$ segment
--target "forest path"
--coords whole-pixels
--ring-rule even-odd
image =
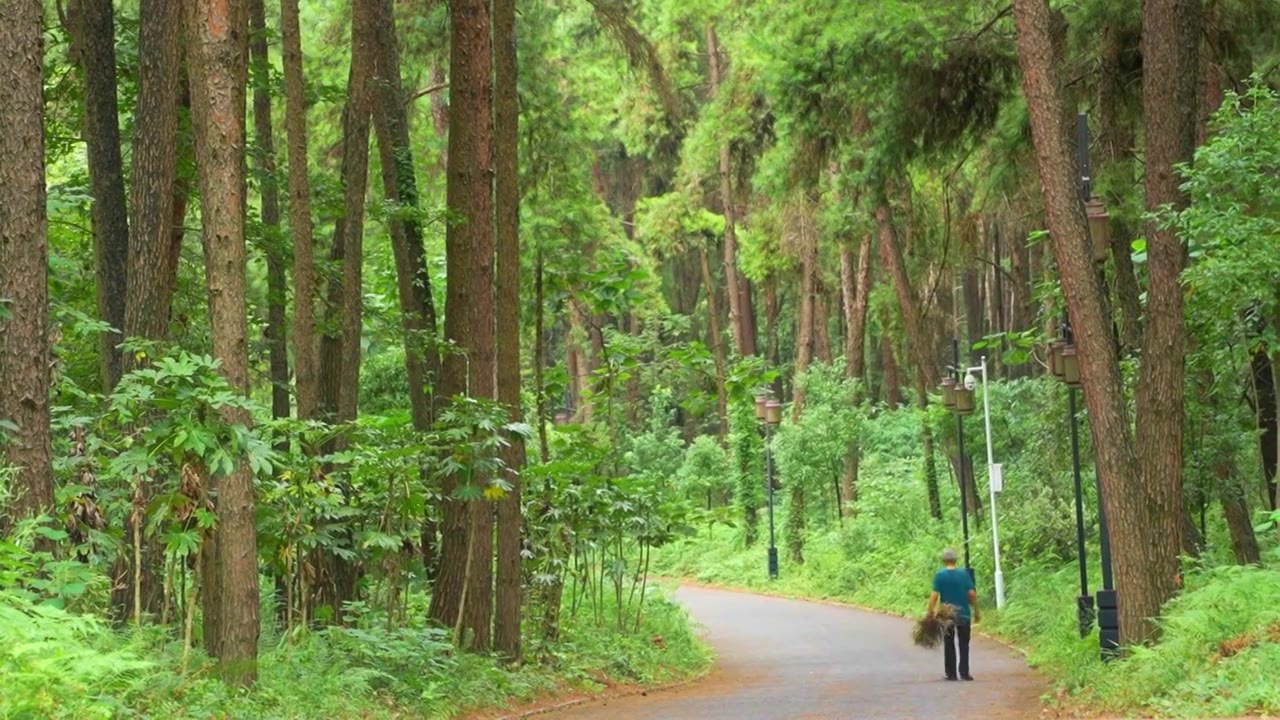
[[[839,606],[682,585],[675,598],[687,607],[718,656],[716,667],[706,679],[676,689],[586,704],[544,716],[557,719],[692,720],[898,720],[960,717],[1002,720],[1038,718],[1043,684],[1016,652],[994,641],[975,636],[972,646],[972,669],[976,682],[948,682],[943,679],[942,650],[926,651],[911,644],[911,621]]]

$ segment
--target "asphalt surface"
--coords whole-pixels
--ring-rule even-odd
[[[955,718],[1005,720],[1039,718],[1042,684],[1017,653],[994,641],[973,637],[971,663],[974,682],[945,682],[941,649],[926,651],[911,643],[911,621],[830,605],[685,586],[675,594],[705,631],[705,637],[719,655],[715,670],[703,680],[681,688],[579,706],[544,716],[558,720],[608,719],[643,720],[894,720]]]

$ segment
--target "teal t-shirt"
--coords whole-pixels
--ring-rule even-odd
[[[939,594],[941,602],[951,604],[958,609],[960,618],[965,622],[971,622],[971,609],[968,596],[969,592],[975,588],[967,569],[956,568],[944,568],[938,571],[933,582],[933,590]]]

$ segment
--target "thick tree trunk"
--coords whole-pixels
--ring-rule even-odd
[[[936,384],[937,365],[930,357],[929,345],[921,315],[920,304],[910,282],[893,226],[893,211],[887,203],[882,203],[876,208],[875,215],[878,230],[880,254],[883,267],[890,273],[907,332],[907,340],[913,360],[924,376],[924,387],[928,388]],[[927,396],[920,401],[927,404]]]
[[[516,22],[515,0],[493,0],[495,85],[494,90],[494,130],[496,290],[496,351],[498,400],[509,409],[512,422],[522,421],[520,355],[520,253],[519,220],[520,213],[518,116]],[[521,476],[526,447],[520,438],[514,436],[502,455],[511,490],[498,502],[497,571],[494,638],[496,650],[513,661],[521,657],[521,524]]]
[[[834,361],[830,332],[830,299],[827,285],[817,276],[815,280],[814,307],[814,354],[819,361],[830,366]],[[815,262],[815,275],[819,276],[816,260]]]
[[[298,419],[315,418],[318,402],[318,362],[314,315],[315,281],[313,238],[308,170],[305,86],[303,80],[298,0],[281,0],[281,16],[286,103],[286,124],[288,139],[288,175],[290,206],[290,221],[293,237],[294,292],[295,296],[293,331],[294,339],[295,391]]]
[[[1232,543],[1233,552],[1238,564],[1245,565],[1257,565],[1261,563],[1261,555],[1243,485],[1240,481],[1238,468],[1233,457],[1228,454],[1221,458],[1216,468],[1219,496],[1227,523]]]
[[[263,0],[249,0],[250,28],[252,35],[250,47],[254,69],[253,107],[257,162],[260,175],[261,213],[263,240],[267,262],[268,300],[268,321],[263,333],[269,348],[269,362],[272,391],[272,416],[277,419],[290,417],[289,370],[286,320],[287,286],[283,241],[280,230],[279,196],[269,82],[270,64],[268,54]]]
[[[450,6],[451,32],[451,120],[449,127],[447,206],[459,219],[446,227],[447,283],[445,338],[467,355],[449,354],[443,362],[442,391],[446,398],[465,393],[477,398],[494,398],[493,205],[490,180],[491,136],[490,96],[492,92],[490,18],[485,0],[455,0]],[[428,617],[451,628],[460,620],[475,649],[484,651],[489,645],[492,602],[492,508],[485,502],[464,503],[454,497],[459,478],[447,477],[443,489],[446,497],[441,566],[433,591]],[[466,584],[467,608],[461,607]],[[468,573],[469,551],[473,559]]]
[[[726,361],[719,321],[719,314],[714,280],[711,274],[708,253],[704,248],[699,257],[708,310],[708,340],[713,356],[716,373],[715,383],[716,383],[718,427],[717,436],[722,444],[726,442],[728,435],[728,417],[726,379]]]
[[[887,407],[891,410],[896,410],[900,406],[902,394],[901,389],[901,382],[896,358],[894,352],[893,344],[888,332],[884,332],[880,338],[881,360],[883,366],[884,384],[884,397]]]
[[[1141,411],[1137,425],[1148,446],[1178,460],[1175,465],[1164,458],[1147,458],[1147,472],[1139,473],[1111,329],[1088,242],[1086,222],[1073,175],[1074,163],[1061,131],[1062,93],[1049,42],[1050,13],[1046,0],[1015,0],[1014,7],[1018,48],[1049,228],[1080,358],[1084,392],[1113,550],[1116,584],[1123,592],[1119,607],[1122,639],[1125,643],[1143,642],[1157,632],[1149,621],[1176,589],[1181,509],[1181,289],[1176,289],[1177,299],[1170,298],[1181,262],[1165,246],[1151,255],[1152,273],[1165,276],[1152,288],[1156,329],[1148,328],[1145,347],[1167,355],[1144,373],[1142,385],[1163,377],[1160,389],[1139,387]],[[1148,76],[1160,69],[1167,53],[1159,44],[1176,45],[1176,33],[1165,39],[1157,26],[1149,26],[1145,40],[1156,44],[1148,58]],[[1148,154],[1148,173],[1161,173]],[[1172,409],[1162,415],[1146,416],[1158,408]],[[1151,0],[1148,12],[1162,3]],[[1150,471],[1157,468],[1168,473],[1162,476]],[[1176,66],[1163,69],[1176,76]]]
[[[193,122],[198,165],[211,332],[214,353],[228,382],[240,393],[249,393],[247,341],[245,219],[246,210],[245,127],[248,21],[245,3],[213,0],[192,0],[189,4],[187,43],[189,47]],[[219,521],[203,549],[205,643],[210,654],[219,660],[222,676],[231,683],[248,684],[255,680],[259,621],[259,592],[253,478],[247,459],[240,458],[229,476],[210,475],[209,483]],[[223,412],[226,422],[247,425],[253,421],[246,411],[232,409]]]
[[[1259,433],[1259,447],[1265,492],[1270,510],[1276,510],[1276,493],[1277,461],[1280,456],[1280,435],[1277,424],[1277,397],[1275,377],[1273,373],[1271,358],[1265,349],[1260,349],[1253,354],[1251,365],[1253,380],[1256,423]]]
[[[9,520],[37,516],[53,510],[54,494],[50,442],[50,351],[48,333],[48,256],[43,121],[42,2],[5,2],[0,4],[0,99],[0,213],[0,323],[0,420],[18,426],[2,431],[6,441],[1,445],[6,462],[19,468]],[[0,531],[4,531],[5,518],[0,518]]]
[[[94,198],[91,211],[94,233],[96,287],[99,318],[112,328],[102,335],[100,349],[101,377],[104,391],[111,392],[121,374],[121,354],[119,349],[125,318],[129,232],[122,165],[117,89],[113,4],[111,0],[76,0],[69,4],[74,54],[84,74],[85,90],[85,137],[91,189]]]

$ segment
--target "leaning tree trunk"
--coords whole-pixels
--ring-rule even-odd
[[[253,110],[261,205],[261,219],[263,227],[263,242],[267,264],[268,300],[268,321],[263,334],[268,344],[273,418],[289,418],[290,412],[288,350],[286,331],[286,271],[280,224],[279,198],[269,82],[270,64],[268,54],[263,0],[249,0],[252,63],[254,68]]]
[[[0,2],[0,132],[0,247],[0,420],[17,427],[0,430],[4,460],[19,469],[14,487],[17,493],[10,512],[11,518],[34,517],[53,510],[54,494],[50,444],[50,352],[48,336],[48,256],[43,123],[42,34],[42,2]]]
[[[496,333],[497,399],[509,410],[511,422],[521,421],[520,320],[519,155],[516,26],[515,0],[493,0],[493,30],[495,77],[493,111],[494,131],[496,290]],[[524,442],[518,437],[512,437],[502,456],[511,489],[498,505],[496,601],[495,608],[495,649],[511,660],[519,660],[521,655],[521,473],[525,451]]]
[[[798,379],[807,372],[813,355],[816,308],[816,283],[818,251],[818,243],[814,201],[807,194],[801,199],[798,218],[799,260],[800,273],[799,284],[800,310],[797,325],[796,358],[794,376]],[[793,400],[792,415],[793,421],[798,421],[803,411],[806,398],[804,383],[798,382],[793,389]]]
[[[111,327],[102,335],[100,349],[101,378],[104,391],[108,393],[114,388],[121,374],[121,353],[119,349],[125,318],[129,232],[122,165],[117,90],[113,0],[80,0],[69,4],[74,53],[84,74],[85,90],[85,137],[91,189],[94,198],[91,211],[94,233],[94,258],[99,319]]]
[[[314,315],[315,281],[313,232],[308,171],[305,86],[303,77],[298,0],[281,0],[281,17],[286,104],[286,125],[288,140],[288,174],[290,217],[293,243],[294,292],[295,296],[293,329],[296,411],[298,419],[313,419],[318,405],[318,377],[319,373]]]
[[[228,383],[240,394],[249,392],[246,294],[245,216],[246,212],[245,126],[248,28],[246,6],[240,1],[190,0],[186,39],[189,47],[193,122],[198,166],[212,347]],[[246,458],[238,458],[230,475],[209,475],[209,488],[219,520],[201,553],[203,559],[205,644],[210,654],[219,660],[220,673],[229,682],[248,685],[255,680],[259,621],[259,592],[253,475]],[[227,409],[222,412],[224,422],[248,426],[253,421],[246,410]]]
[[[493,203],[490,176],[491,148],[491,46],[489,5],[483,0],[455,0],[450,6],[451,34],[451,115],[448,134],[447,206],[459,219],[446,227],[447,279],[445,338],[466,355],[451,353],[443,361],[442,392],[446,398],[464,394],[478,398],[495,398],[495,381],[493,279]],[[444,482],[445,501],[441,566],[432,593],[429,618],[450,628],[461,624],[475,650],[486,650],[489,644],[492,603],[492,508],[484,502],[465,503],[455,497],[460,478],[448,475]]]
[[[1080,358],[1084,392],[1112,546],[1117,587],[1124,588],[1119,610],[1122,640],[1128,644],[1152,638],[1157,630],[1149,621],[1176,589],[1181,509],[1181,450],[1182,406],[1170,404],[1182,391],[1180,288],[1176,300],[1168,296],[1174,288],[1181,261],[1164,237],[1154,241],[1162,247],[1151,255],[1153,312],[1143,345],[1152,351],[1170,354],[1144,373],[1142,384],[1176,378],[1177,388],[1154,389],[1140,386],[1138,428],[1148,444],[1179,460],[1175,466],[1166,459],[1146,458],[1140,475],[1102,288],[1093,265],[1082,204],[1077,193],[1072,156],[1061,131],[1063,93],[1051,53],[1049,8],[1046,0],[1014,0],[1018,50],[1050,233]],[[1159,21],[1149,24],[1143,43],[1154,43],[1147,55],[1147,77],[1161,72],[1176,75],[1177,67],[1164,64],[1176,54],[1177,37],[1151,38],[1162,33]],[[1148,148],[1148,174],[1164,172],[1153,160]],[[1153,16],[1164,2],[1151,1],[1146,9]],[[1169,410],[1165,416],[1146,416],[1160,407]],[[1154,160],[1161,160],[1163,149],[1157,149]],[[1151,128],[1160,133],[1159,119]],[[1159,146],[1164,139],[1147,139]]]

